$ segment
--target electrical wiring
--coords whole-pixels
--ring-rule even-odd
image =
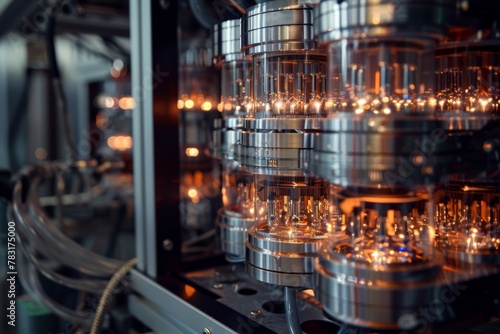
[[[26,291],[41,304],[45,305],[53,311],[57,315],[62,318],[75,323],[88,326],[89,322],[92,317],[92,313],[88,312],[74,311],[58,303],[48,296],[43,289],[38,278],[38,274],[33,265],[24,262],[21,256],[18,265],[19,276],[21,284]]]
[[[138,262],[137,258],[133,258],[121,266],[112,277],[102,295],[95,313],[94,321],[93,321],[90,333],[93,334],[98,334],[105,311],[106,307],[108,304],[112,295],[112,292],[125,276]]]
[[[71,129],[68,109],[65,95],[61,80],[59,68],[56,55],[54,35],[54,29],[57,12],[55,12],[50,15],[46,25],[45,36],[47,47],[47,53],[52,79],[52,84],[54,91],[56,102],[56,108],[62,120],[64,135],[68,149],[69,156],[71,161],[77,161],[77,151],[73,135]]]
[[[98,293],[104,289],[107,282],[103,280],[91,279],[75,279],[59,274],[52,270],[42,261],[38,259],[34,252],[29,249],[29,246],[25,245],[21,238],[18,242],[19,247],[22,252],[35,266],[40,273],[50,280],[56,283],[70,288],[88,292],[93,293]]]
[[[211,229],[198,236],[192,238],[182,243],[183,248],[184,247],[187,247],[197,243],[206,239],[214,235],[215,233],[215,229]]]
[[[94,198],[99,196],[104,193],[104,189],[101,185],[97,185],[92,187],[90,191],[74,194],[65,194],[61,196],[62,205],[66,206],[87,203]],[[53,206],[57,205],[58,200],[57,196],[46,196],[42,197],[39,197],[39,202],[42,207]]]
[[[21,255],[21,263],[19,270],[22,277],[21,283],[29,294],[52,310],[56,314],[62,318],[85,329],[89,328],[94,318],[93,327],[95,332],[99,329],[105,309],[112,294],[116,292],[117,285],[136,263],[136,258],[126,263],[105,257],[84,248],[61,232],[61,226],[57,226],[48,216],[41,204],[40,189],[43,185],[51,180],[56,180],[58,196],[45,197],[45,204],[55,204],[59,201],[63,205],[76,199],[75,195],[68,197],[64,194],[65,187],[65,179],[71,179],[77,169],[71,168],[64,164],[47,163],[39,166],[29,166],[23,169],[18,175],[15,184],[11,203],[8,210],[9,218],[14,220],[18,229],[18,243]],[[59,303],[43,290],[40,281],[40,274],[56,284],[75,290],[96,295],[103,292],[99,305],[95,313],[81,310],[73,310]],[[46,262],[48,261],[74,269],[89,277],[79,278],[68,277],[57,272]],[[88,200],[92,201],[92,196],[97,189],[101,194],[101,189],[93,187],[90,191]],[[121,207],[121,211],[123,215],[125,207]]]
[[[26,232],[25,234],[36,250],[48,257],[90,276],[103,277],[110,277],[123,262],[101,256],[82,247],[77,243],[63,234],[51,221],[40,205],[37,199],[37,190],[41,180],[30,167],[32,175],[29,180],[31,181],[25,204],[22,200],[23,185],[21,181],[17,181],[14,188],[13,201],[13,210],[14,216],[19,223],[19,228]],[[53,173],[54,171],[50,168],[45,170],[46,173]],[[71,252],[71,257],[66,256],[67,252]],[[24,172],[29,175],[30,171]]]
[[[19,270],[22,277],[21,283],[28,293],[41,303],[47,306],[56,314],[66,320],[85,328],[89,328],[94,315],[90,312],[79,310],[74,310],[60,304],[44,291],[39,278],[40,274],[57,284],[78,291],[94,294],[104,291],[102,305],[95,314],[95,323],[99,325],[106,304],[118,283],[123,277],[135,264],[136,260],[125,263],[104,257],[84,248],[61,232],[60,227],[55,225],[41,206],[39,192],[42,185],[50,180],[58,180],[61,204],[64,198],[64,173],[74,173],[75,169],[68,168],[65,164],[48,164],[38,166],[29,166],[23,169],[19,175],[14,187],[12,202],[8,211],[10,218],[16,221],[18,229],[18,243],[21,254],[22,264]],[[55,272],[39,255],[60,265],[73,268],[82,274],[89,276],[84,278],[72,278]],[[50,200],[57,202],[57,197]],[[106,281],[111,276],[111,281]]]
[[[33,189],[39,186],[40,179],[38,178],[33,181],[30,192],[32,196],[28,196],[27,200],[28,204],[28,213],[35,224],[34,226],[40,234],[52,241],[52,249],[56,250],[58,261],[66,264],[87,274],[102,277],[110,276],[122,262],[103,257],[84,248],[74,241],[65,236],[60,229],[55,226],[40,205],[35,195],[33,195]],[[72,256],[70,260],[64,255],[68,250],[72,250]]]

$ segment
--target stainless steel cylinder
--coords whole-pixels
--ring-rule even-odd
[[[251,103],[251,63],[244,58],[240,43],[241,35],[240,20],[229,20],[216,25],[213,32],[214,38],[214,64],[220,69],[221,83],[221,98],[217,108],[223,117],[215,122],[213,156],[221,160],[222,170],[222,179],[223,207],[218,212],[216,223],[216,237],[220,249],[227,254],[228,261],[244,261],[244,242],[247,232],[247,228],[253,224],[254,209],[253,200],[254,185],[252,175],[234,159],[235,145],[240,141],[242,124]]]
[[[238,259],[245,259],[245,244],[244,242],[247,237],[247,229],[254,225],[254,217],[245,217],[239,214],[221,208],[218,212],[216,223],[216,232],[217,242],[221,250],[226,253],[229,259],[234,261]]]
[[[391,189],[437,184],[442,181],[445,175],[477,169],[478,165],[472,165],[470,161],[476,161],[484,158],[480,130],[491,121],[490,116],[479,114],[466,116],[462,115],[450,114],[443,117],[436,117],[432,115],[384,115],[340,113],[332,117],[320,121],[318,135],[314,137],[314,151],[311,161],[311,169],[312,173],[332,183],[340,185]]]
[[[314,39],[313,22],[313,5],[319,1],[284,0],[278,0],[265,2],[249,8],[247,12],[242,19],[242,48],[247,55],[266,52],[302,50],[307,50],[316,48],[316,43]]]
[[[248,230],[248,238],[245,243],[247,249],[246,254],[246,270],[251,277],[264,282],[283,286],[311,288],[314,286],[314,260],[321,245],[326,239],[326,234],[321,238],[300,239],[300,243],[293,239],[277,239],[269,238],[266,234],[266,226],[252,227]]]
[[[242,19],[242,48],[248,58],[252,59],[253,81],[251,118],[245,120],[235,157],[244,167],[256,174],[255,225],[249,231],[249,237],[246,243],[246,269],[251,276],[267,283],[298,287],[312,287],[313,261],[320,244],[326,240],[326,221],[328,213],[326,183],[310,175],[309,162],[318,119],[326,115],[325,103],[326,79],[326,59],[324,51],[317,49],[313,29],[313,5],[308,2],[295,0],[287,1],[278,0],[259,4],[250,8]]]
[[[435,257],[434,261],[410,267],[398,265],[381,269],[346,261],[322,247],[315,263],[316,269],[315,280],[317,297],[322,303],[326,315],[354,326],[382,330],[395,330],[413,332],[441,332],[438,328],[444,328],[443,333],[451,321],[459,321],[467,326],[474,322],[474,317],[491,316],[491,309],[498,292],[496,281],[499,276],[498,266],[483,266],[474,271],[461,271],[441,266],[442,256]]]

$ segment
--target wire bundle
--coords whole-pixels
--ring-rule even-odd
[[[69,309],[49,296],[42,287],[39,274],[60,285],[79,291],[96,295],[102,294],[109,298],[114,287],[107,288],[108,281],[115,273],[122,272],[121,279],[129,271],[136,262],[130,262],[125,263],[127,270],[123,273],[125,267],[123,262],[102,256],[85,248],[64,234],[54,220],[50,218],[47,213],[42,207],[40,194],[41,188],[47,180],[56,179],[57,198],[62,205],[62,192],[64,188],[64,176],[72,174],[77,170],[66,165],[53,163],[40,166],[28,166],[21,171],[21,176],[15,184],[10,212],[16,223],[18,234],[18,246],[25,258],[19,260],[19,275],[22,284],[29,294],[48,307],[60,317],[85,328],[89,328],[94,318],[94,312]],[[68,277],[55,271],[52,266],[47,264],[47,259],[80,273],[81,278]]]

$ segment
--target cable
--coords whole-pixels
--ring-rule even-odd
[[[67,103],[62,85],[60,73],[56,55],[54,37],[54,29],[56,13],[50,13],[46,27],[45,36],[47,47],[47,52],[50,70],[51,70],[52,84],[56,101],[56,109],[60,116],[63,123],[63,130],[69,152],[70,160],[75,162],[77,159],[77,150],[71,130]]]
[[[92,314],[88,312],[80,312],[72,310],[60,304],[49,297],[43,289],[40,283],[36,269],[30,264],[24,264],[23,257],[19,257],[18,268],[19,274],[18,276],[24,289],[39,302],[45,305],[53,311],[58,316],[69,321],[79,324],[88,324]]]
[[[284,287],[284,300],[287,325],[289,330],[289,334],[302,334],[301,326],[299,320],[296,304],[296,289],[291,287]]]
[[[62,275],[57,273],[50,269],[47,265],[37,258],[33,251],[30,251],[29,248],[21,238],[19,238],[18,241],[19,248],[24,255],[34,264],[39,272],[47,278],[52,281],[58,284],[74,289],[92,293],[98,293],[104,289],[106,284],[104,280],[90,279],[75,279],[68,277]]]
[[[115,288],[125,276],[138,262],[137,257],[128,261],[116,271],[116,272],[112,277],[102,295],[95,313],[94,321],[93,322],[90,333],[93,334],[98,334],[100,330],[101,323],[105,312],[105,309],[108,303],[112,293]]]
[[[40,177],[35,174],[36,167],[30,167],[23,170],[27,179],[32,181],[27,198],[27,211],[25,205],[22,201],[23,185],[21,181],[17,181],[14,188],[13,205],[13,211],[16,218],[19,222],[20,228],[24,228],[28,237],[29,241],[35,243],[35,248],[44,255],[88,275],[102,277],[109,277],[118,269],[123,262],[101,256],[82,247],[77,243],[63,234],[51,221],[41,207],[37,199],[37,191],[40,181]],[[51,166],[44,172],[54,172],[53,168],[57,166]],[[66,256],[67,252],[71,252],[71,257]]]
[[[211,229],[198,236],[194,237],[189,240],[185,241],[182,245],[183,247],[187,247],[197,243],[206,239],[214,235],[215,233],[215,229]]]

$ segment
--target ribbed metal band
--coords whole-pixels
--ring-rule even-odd
[[[350,0],[344,1],[329,0],[321,2],[314,12],[315,32],[320,43],[333,41],[343,38],[365,38],[389,36],[393,38],[398,36],[413,37],[443,38],[449,25],[454,24],[458,19],[457,1],[451,0],[425,0],[421,1],[405,0],[392,1],[382,0]]]
[[[221,62],[235,60],[244,58],[244,54],[241,50],[241,30],[240,19],[236,19],[232,20],[227,20],[215,25],[213,31],[213,36],[214,64],[219,66]]]
[[[305,240],[301,242],[288,241],[271,239],[267,236],[263,236],[256,232],[254,227],[248,228],[248,238],[245,242],[246,250],[246,255],[247,273],[255,279],[271,284],[276,284],[288,286],[312,288],[313,284],[314,260],[321,245],[326,239]]]
[[[310,161],[312,173],[332,183],[347,186],[379,187],[390,188],[418,186],[439,183],[443,175],[474,170],[475,166],[474,162],[484,158],[487,153],[482,149],[482,143],[491,135],[486,132],[482,135],[481,129],[486,128],[493,122],[488,115],[469,115],[460,120],[456,118],[437,118],[430,116],[421,117],[400,115],[385,117],[381,115],[358,115],[343,113],[320,122],[320,129],[313,145],[314,151]]]
[[[282,175],[297,175],[308,174],[308,169],[310,158],[312,152],[314,139],[319,119],[314,118],[296,118],[284,119],[275,118],[271,119],[248,119],[244,121],[243,130],[239,138],[239,142],[236,146],[235,155],[235,159],[252,172],[261,174]]]
[[[322,248],[315,263],[315,270],[316,296],[323,305],[325,313],[335,319],[356,326],[368,328],[387,330],[404,330],[421,329],[422,319],[429,328],[435,323],[443,323],[464,318],[470,315],[469,305],[482,305],[492,301],[498,292],[497,283],[499,272],[499,266],[488,266],[478,267],[473,270],[460,270],[443,267],[439,268],[439,260],[428,263],[429,269],[432,275],[428,276],[423,275],[423,271],[417,270],[415,280],[398,280],[401,273],[397,273],[391,278],[391,268],[385,268],[390,273],[383,273],[384,277],[390,280],[370,279],[379,275],[368,274],[365,267],[358,272],[358,264],[344,261],[336,264],[328,263],[332,260],[326,250]],[[422,311],[428,311],[438,304],[443,307],[432,319],[426,317]],[[491,298],[485,298],[480,291],[486,291],[491,292]],[[407,276],[411,278],[411,271]]]
[[[240,258],[244,258],[245,254],[245,240],[247,237],[247,231],[249,227],[253,226],[254,222],[253,218],[238,216],[233,213],[229,213],[223,208],[219,209],[216,221],[216,234],[218,243],[221,250],[227,254]]]
[[[239,117],[230,117],[226,119],[216,119],[214,122],[214,129],[212,133],[213,146],[211,150],[211,154],[214,158],[218,159],[233,160],[235,157],[235,146],[240,141],[242,124],[243,124],[243,118]]]
[[[261,3],[248,9],[247,13],[243,17],[241,21],[242,29],[242,50],[248,55],[265,52],[291,50],[307,50],[316,48],[316,44],[314,39],[313,22],[313,9],[312,5],[319,1],[281,0]]]

